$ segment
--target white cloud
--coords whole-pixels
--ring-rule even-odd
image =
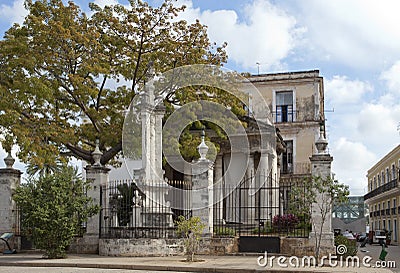
[[[386,0],[382,2],[373,0],[355,0],[351,1],[343,0],[327,1],[311,0],[304,2],[294,2],[293,12],[299,9],[301,10],[296,16],[299,22],[307,26],[308,32],[309,43],[306,47],[311,48],[314,57],[318,51],[321,59],[325,58],[327,61],[345,64],[349,66],[364,69],[369,68],[374,69],[392,60],[400,58],[400,33],[397,28],[400,24],[400,16],[397,15],[400,8],[400,2],[396,0]]]
[[[399,140],[399,136],[397,129],[400,119],[400,105],[392,105],[376,104],[368,103],[370,104],[365,104],[359,115],[357,127],[359,134],[359,139],[370,146],[381,150],[376,152],[383,156],[384,152],[388,152],[393,147],[393,143],[397,143]]]
[[[11,25],[13,23],[17,23],[21,24],[23,22],[24,18],[28,13],[26,9],[24,7],[24,0],[14,0],[11,5],[1,4],[0,7],[0,17],[4,20],[8,21]]]
[[[184,1],[178,1],[178,4],[185,4],[187,9],[181,18],[191,22],[198,18],[202,24],[208,25],[208,33],[211,41],[219,43],[228,42],[227,52],[230,60],[240,65],[245,69],[257,69],[256,61],[260,63],[260,71],[268,69],[272,67],[280,67],[282,60],[289,55],[296,45],[304,30],[296,25],[295,18],[276,6],[272,5],[269,1],[256,0],[245,6],[243,10],[244,20],[239,20],[238,14],[233,10],[223,10],[213,11],[207,10],[202,12],[198,9],[194,9],[191,1],[186,0]]]
[[[330,80],[326,80],[325,87],[327,100],[329,100],[334,104],[355,104],[359,103],[362,98],[364,94],[373,91],[373,87],[370,83],[357,80],[351,80],[346,76],[335,76]]]
[[[377,159],[374,153],[368,150],[366,146],[359,142],[349,140],[344,137],[341,137],[331,145],[331,151],[334,158],[332,169],[336,174],[335,178],[339,180],[340,183],[349,184],[352,195],[361,195],[365,194],[367,185],[366,178],[367,170],[373,166]]]
[[[116,5],[120,3],[116,0],[96,0],[92,2],[94,2],[94,3],[103,8],[107,5],[107,6]]]
[[[400,95],[400,60],[399,60],[393,64],[389,69],[381,73],[381,77],[380,78],[385,81],[387,86],[389,90],[388,91],[394,95]]]

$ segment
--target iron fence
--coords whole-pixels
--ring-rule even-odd
[[[214,236],[241,236],[298,237],[308,237],[311,228],[309,216],[294,210],[290,203],[293,199],[291,193],[293,187],[298,187],[297,191],[299,190],[305,190],[304,183],[292,183],[280,184],[270,176],[264,178],[260,176],[256,176],[243,180],[238,186],[230,185],[225,185],[225,196],[221,201],[214,204]]]
[[[138,183],[132,180],[125,180],[121,181],[110,181],[106,187],[101,187],[101,191],[100,198],[101,202],[100,225],[100,238],[169,238],[177,236],[176,232],[175,223],[179,216],[183,216],[187,219],[192,216],[190,208],[191,200],[190,183],[181,181],[169,181],[167,186],[164,182],[153,181],[149,181]]]

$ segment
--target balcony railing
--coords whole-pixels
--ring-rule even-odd
[[[386,215],[390,215],[391,213],[390,214],[390,209],[386,209],[386,213],[385,211]]]
[[[309,162],[300,162],[292,164],[287,164],[287,166],[281,166],[281,174],[310,174],[311,172],[311,163]]]
[[[394,179],[388,183],[384,184],[383,185],[364,195],[364,200],[370,199],[371,198],[388,191],[392,189],[400,187],[399,186],[398,179]]]
[[[384,216],[385,214],[385,210],[381,210],[381,215]]]
[[[394,215],[396,215],[396,208],[392,208],[391,214]]]

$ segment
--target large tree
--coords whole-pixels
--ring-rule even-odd
[[[125,111],[130,103],[142,88],[150,62],[156,72],[163,72],[179,66],[193,64],[207,64],[220,65],[226,62],[225,44],[218,46],[210,41],[206,33],[207,28],[198,21],[192,24],[177,19],[178,14],[186,7],[175,7],[171,0],[167,0],[158,7],[153,7],[144,1],[131,0],[129,9],[121,5],[107,6],[103,8],[91,3],[91,16],[86,15],[77,4],[71,1],[65,6],[62,0],[44,0],[32,1],[28,0],[24,3],[29,12],[22,25],[16,24],[9,29],[0,43],[0,125],[3,135],[13,136],[2,143],[4,147],[10,147],[10,140],[19,147],[18,157],[23,161],[40,167],[57,161],[63,156],[72,156],[93,163],[92,153],[96,138],[100,138],[100,148],[103,153],[101,160],[102,164],[110,163],[122,150],[121,136]],[[166,94],[164,104],[172,109],[174,105],[197,99],[200,91],[194,88],[189,88],[184,92],[173,92]],[[225,104],[233,100],[228,100],[222,96],[221,100]],[[210,95],[210,90],[203,94]]]

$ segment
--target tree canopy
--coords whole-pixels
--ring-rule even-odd
[[[185,7],[176,7],[172,0],[165,0],[159,7],[154,7],[143,1],[130,1],[130,8],[120,5],[102,7],[90,3],[91,15],[85,14],[78,5],[71,1],[64,5],[62,0],[29,0],[24,3],[29,12],[21,26],[16,24],[9,29],[0,43],[0,126],[5,137],[2,142],[3,146],[8,148],[13,144],[17,144],[19,148],[18,157],[23,161],[41,167],[72,156],[90,163],[94,162],[91,153],[94,149],[96,137],[100,140],[100,148],[103,153],[101,160],[102,164],[111,163],[122,151],[122,129],[125,111],[133,99],[143,87],[150,61],[157,74],[183,65],[198,64],[222,65],[228,59],[224,49],[225,44],[219,46],[209,40],[206,27],[198,21],[191,24],[183,20],[178,20],[178,15]],[[166,94],[164,103],[169,111],[173,111],[173,106],[198,99],[199,89],[188,89],[183,92],[174,92]],[[219,97],[224,104],[237,102]],[[202,95],[206,97],[213,91],[207,90]]]

